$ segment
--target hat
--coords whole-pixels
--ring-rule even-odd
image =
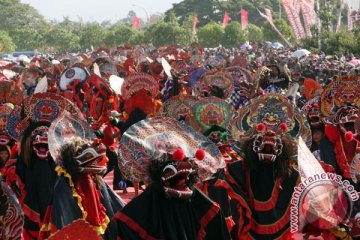
[[[112,118],[113,117],[117,117],[121,116],[121,114],[115,110],[112,110],[110,114]]]

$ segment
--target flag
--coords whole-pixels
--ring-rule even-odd
[[[223,21],[223,27],[226,27],[227,25],[231,19],[227,12],[225,10]]]
[[[198,17],[196,16],[194,16],[193,23],[193,33],[196,33],[196,27],[199,22]]]
[[[300,13],[300,3],[296,0],[280,0],[281,3],[288,17],[288,20],[292,29],[297,40],[305,37],[305,31],[300,20],[299,11]]]
[[[196,16],[194,16],[193,24],[193,28],[197,28],[196,27],[199,22],[198,17]]]
[[[267,8],[263,9],[265,10],[265,13],[268,18],[272,21],[273,20],[271,10]]]
[[[241,22],[242,30],[245,30],[248,24],[248,12],[246,10],[242,9],[240,11],[241,18]]]
[[[136,29],[140,24],[140,18],[139,18],[136,16],[134,16],[132,25],[132,29]]]

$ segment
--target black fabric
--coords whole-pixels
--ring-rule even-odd
[[[214,207],[214,203],[202,193],[195,188],[193,196],[190,200],[176,199],[167,199],[160,193],[156,191],[151,184],[144,192],[125,206],[121,212],[128,217],[139,226],[148,234],[148,238],[176,240],[197,240],[199,232],[201,228],[201,219]],[[220,209],[217,207],[218,211],[205,227],[205,235],[204,239],[208,239],[221,240],[230,239],[224,217]],[[118,221],[119,234],[120,239],[127,240],[136,240],[143,239],[140,231],[135,231],[130,227],[133,223],[117,219]]]
[[[31,166],[26,166],[24,162],[19,158],[16,164],[16,172],[25,185],[26,197],[25,195],[24,203],[30,210],[40,215],[40,220],[42,221],[45,215],[47,208],[51,201],[52,196],[55,182],[57,177],[54,168],[53,163],[51,159],[45,160],[41,160],[37,158],[34,158],[31,163]],[[25,219],[24,228],[28,229],[32,231],[39,231],[38,223],[34,222],[33,219],[29,219],[25,213]]]
[[[77,198],[74,198],[67,178],[60,176],[56,182],[54,195],[51,207],[52,207],[51,216],[51,223],[56,226],[57,229],[61,229],[66,226],[70,224],[74,221],[78,219],[82,219],[83,217],[82,213],[79,207],[77,202]],[[101,202],[105,208],[107,216],[111,220],[113,217],[116,211],[121,210],[124,204],[119,198],[108,186],[103,180],[100,180],[100,184]],[[111,221],[108,225],[107,229],[102,238],[111,240],[116,239],[117,235],[117,227],[115,222]]]
[[[334,150],[334,144],[330,142],[330,140],[326,137],[325,136],[321,139],[320,146],[320,154],[321,160],[330,165],[333,166],[333,167],[337,174],[343,175],[342,174],[337,164],[335,155]]]
[[[118,185],[119,183],[122,179],[122,175],[119,168],[118,164],[118,160],[116,152],[112,151],[108,148],[107,147],[106,154],[107,158],[108,156],[109,161],[107,165],[107,171],[104,176],[105,176],[110,172],[113,170],[114,170],[113,179],[113,187],[114,189],[118,188]]]
[[[297,171],[293,170],[290,176],[283,179],[276,204],[274,208],[267,211],[256,211],[250,203],[252,210],[252,218],[260,225],[269,225],[270,227],[276,223],[281,218],[285,215],[288,209],[294,189],[297,183],[299,176]],[[274,170],[272,164],[261,164],[261,167],[258,167],[250,173],[251,189],[256,200],[261,201],[268,201],[272,196],[272,192],[275,185]],[[229,165],[228,168],[229,175],[235,180],[238,186],[236,187],[232,184],[234,191],[243,194],[238,191],[245,191],[245,193],[249,198],[249,192],[247,192],[247,186],[245,169],[242,162],[239,161]],[[256,234],[252,229],[249,234],[255,239],[275,239],[282,235],[284,232],[289,230],[290,224],[290,219],[288,219],[288,223],[281,229],[274,234]],[[248,200],[252,202],[253,198]]]

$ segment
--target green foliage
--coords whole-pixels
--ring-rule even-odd
[[[160,46],[168,44],[176,44],[180,42],[184,39],[185,35],[185,32],[183,28],[181,28],[177,22],[167,22],[162,21],[150,26],[145,32],[145,41],[149,43],[151,43],[155,46]]]
[[[92,45],[95,48],[101,45],[105,42],[105,38],[107,37],[108,30],[104,28],[99,24],[94,22],[95,23],[88,23],[83,26],[80,30],[79,32],[80,36],[80,44],[83,49],[90,49]]]
[[[222,43],[224,34],[224,29],[218,24],[214,22],[211,22],[207,24],[202,28],[198,31],[198,35],[199,43],[203,44],[206,47],[216,47],[220,45]]]
[[[330,31],[323,31],[321,37],[322,51],[328,54],[345,53],[349,53],[360,54],[360,34],[356,30],[352,32],[344,31],[346,30],[342,30],[337,33]],[[318,48],[318,40],[316,36],[311,38],[307,38],[302,40],[302,47],[316,52]]]
[[[176,16],[178,16],[181,24],[189,14],[196,14],[200,22],[198,27],[202,27],[211,21],[220,22],[223,20],[224,12],[227,11],[234,22],[240,20],[240,9],[243,8],[249,13],[249,22],[260,26],[264,21],[257,11],[257,8],[269,8],[272,12],[274,18],[277,18],[279,15],[279,0],[255,0],[257,1],[249,0],[229,0],[225,1],[215,0],[185,0],[177,4],[173,4],[173,8],[165,13],[166,17],[165,20],[168,20],[171,11],[175,11]],[[283,17],[287,18],[283,13]]]
[[[294,42],[295,39],[291,28],[287,22],[287,21],[281,18],[277,18],[279,19],[274,19],[273,22],[274,24],[283,35],[283,36],[291,42]],[[263,29],[263,32],[264,40],[269,41],[276,42],[274,41],[283,42],[282,38],[277,34],[268,22],[266,22],[263,26],[262,31]]]
[[[253,24],[248,24],[246,31],[247,32],[246,36],[248,41],[251,42],[262,41],[264,37],[263,36],[263,31],[257,26]]]
[[[31,5],[21,3],[19,0],[0,0],[0,29],[7,31],[9,35],[12,39],[18,50],[31,50],[40,49],[42,46],[42,37],[47,28],[47,24],[43,16],[39,14],[37,10],[30,6]]]
[[[130,43],[134,45],[139,45],[146,44],[145,32],[141,31],[135,31],[134,33],[129,40]]]
[[[77,51],[81,49],[80,44],[80,37],[67,29],[62,27],[61,25],[56,25],[48,32],[44,35],[44,38],[46,46],[56,53],[63,53],[66,51]]]
[[[15,50],[16,46],[13,42],[11,38],[8,34],[7,32],[0,30],[0,54],[9,53],[13,52]]]
[[[241,27],[241,24],[238,22],[232,22],[228,24],[225,29],[223,41],[223,45],[226,47],[238,47],[244,43],[245,41],[245,37]]]
[[[109,46],[115,46],[120,45],[126,43],[128,43],[132,37],[135,33],[133,29],[129,26],[127,25],[123,25],[120,24],[113,26],[109,31],[105,39],[105,43]]]

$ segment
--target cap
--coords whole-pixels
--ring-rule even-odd
[[[115,110],[112,110],[110,114],[112,118],[113,117],[117,117],[121,116],[121,114]]]

